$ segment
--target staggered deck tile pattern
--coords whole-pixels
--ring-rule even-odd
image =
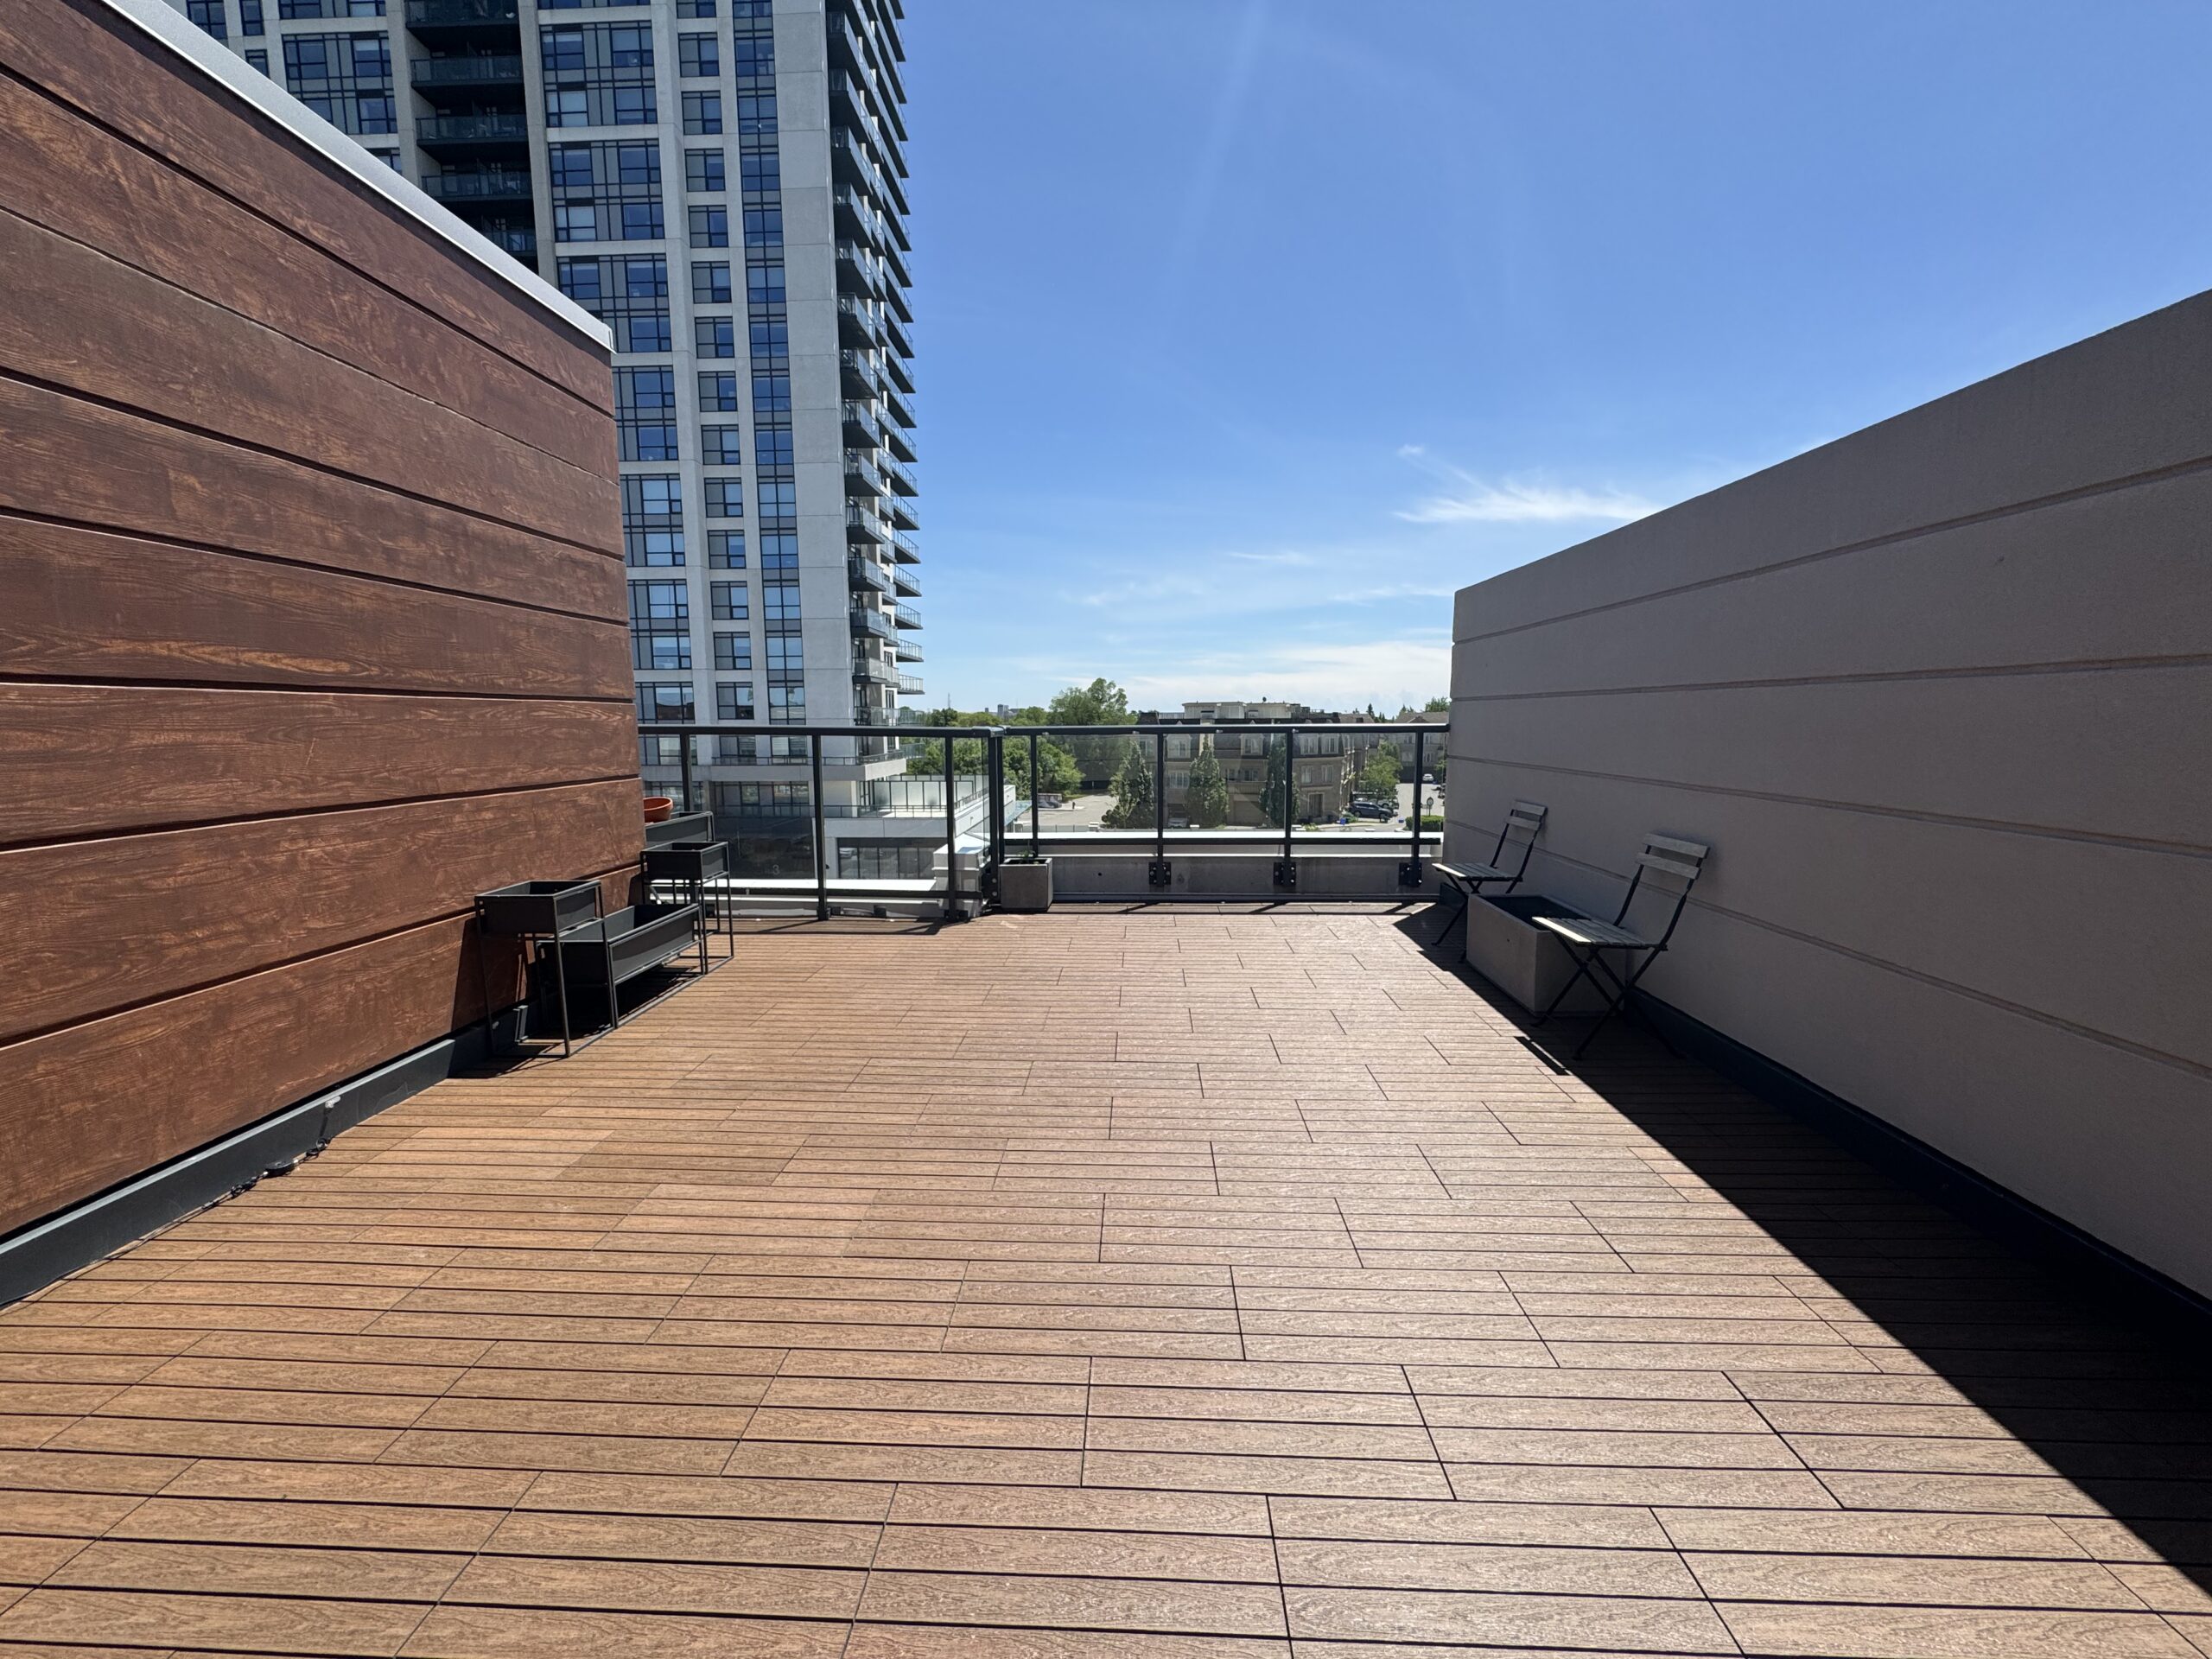
[[[1064,912],[921,931],[857,924],[773,927],[741,938],[734,962],[577,1056],[445,1083],[340,1138],[322,1155],[0,1314],[0,1655],[405,1655],[418,1659],[769,1656],[822,1659],[1440,1659],[1453,1655],[1795,1655],[1874,1659],[2201,1659],[2212,1647],[2212,1419],[2199,1367],[2159,1319],[2056,1281],[1765,1105],[1621,1030],[1573,1077],[1546,1068],[1503,1007],[1422,951],[1417,918],[1315,911]]]

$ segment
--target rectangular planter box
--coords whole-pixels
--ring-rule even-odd
[[[728,874],[729,866],[728,845],[724,842],[688,840],[647,847],[643,855],[643,871],[648,880],[685,882],[700,881]]]
[[[608,982],[610,944],[613,980],[617,985],[694,948],[700,909],[692,904],[670,905],[646,903],[613,912],[602,922],[585,924],[562,934],[559,943],[569,988],[603,989]]]
[[[1541,1013],[1574,973],[1574,963],[1561,939],[1533,924],[1535,916],[1584,917],[1578,908],[1537,893],[1476,899],[1468,906],[1466,924],[1466,960],[1469,966],[1529,1012]],[[1560,1014],[1602,1013],[1605,1001],[1586,976],[1560,1008]]]
[[[711,838],[712,817],[706,813],[677,814],[661,823],[644,824],[645,846],[659,847],[686,841],[704,841]]]
[[[515,937],[529,934],[551,936],[593,919],[596,912],[597,881],[588,880],[533,880],[517,883],[476,896],[481,931],[488,936]]]
[[[1039,912],[1050,910],[1053,896],[1052,864],[1050,859],[1035,861],[1007,861],[998,867],[999,907],[1010,912]]]

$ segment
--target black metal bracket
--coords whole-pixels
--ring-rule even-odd
[[[1288,858],[1273,861],[1273,881],[1276,888],[1294,891],[1298,885],[1296,860]]]
[[[1425,864],[1418,861],[1402,861],[1397,867],[1398,885],[1402,888],[1417,889],[1424,885]]]
[[[1158,858],[1148,861],[1148,885],[1156,889],[1165,889],[1172,887],[1172,860]]]

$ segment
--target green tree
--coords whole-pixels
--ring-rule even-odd
[[[1151,827],[1156,819],[1153,772],[1142,744],[1128,741],[1120,766],[1110,783],[1115,803],[1105,811],[1102,821],[1107,828],[1122,829]]]
[[[1422,709],[1424,713],[1449,713],[1452,706],[1451,698],[1447,696],[1437,696],[1428,699]]]
[[[1223,769],[1210,741],[1202,747],[1192,764],[1185,797],[1185,813],[1192,826],[1206,829],[1222,827],[1228,820],[1230,802]]]
[[[1065,747],[1051,739],[1039,739],[1037,760],[1039,775],[1033,789],[1029,773],[1030,759],[1027,740],[1010,737],[1007,744],[1008,772],[1021,786],[1026,795],[1038,791],[1063,794],[1076,792],[1082,786],[1081,772],[1073,757]]]
[[[1116,683],[1100,677],[1085,687],[1068,686],[1054,696],[1046,711],[1043,723],[1064,726],[1130,724],[1132,716],[1126,692]],[[1084,785],[1096,786],[1115,774],[1127,741],[1119,737],[1071,737],[1063,740],[1078,770]]]
[[[1050,739],[1039,739],[1038,761],[1043,791],[1068,793],[1079,786],[1079,774],[1073,759],[1063,747]],[[1029,745],[1026,737],[1015,735],[1006,738],[1002,749],[1007,779],[1025,797],[1031,794]],[[953,762],[957,773],[981,775],[988,770],[988,747],[983,738],[955,740]],[[942,777],[946,765],[942,739],[929,739],[908,759],[908,775]]]
[[[1369,755],[1356,781],[1354,792],[1367,798],[1395,801],[1402,776],[1402,767],[1398,751],[1393,744],[1386,741],[1379,744]]]
[[[915,754],[909,757],[907,770],[909,775],[943,777],[946,767],[943,739],[925,740]],[[954,770],[963,774],[981,774],[987,769],[986,746],[982,739],[968,740],[955,741],[953,757]]]
[[[1126,692],[1116,683],[1100,677],[1093,680],[1088,687],[1068,687],[1055,695],[1046,712],[1046,723],[1062,725],[1112,725],[1129,723],[1130,712]]]

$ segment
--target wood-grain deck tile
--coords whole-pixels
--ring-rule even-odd
[[[1285,906],[1267,912],[1090,909],[927,931],[859,923],[759,931],[725,969],[573,1058],[448,1080],[342,1136],[321,1155],[0,1313],[0,1659],[351,1654],[427,1659],[1449,1659],[1805,1654],[1829,1659],[2206,1659],[2212,1655],[2212,1390],[2152,1321],[2086,1299],[1737,1089],[1620,1031],[1567,1077],[1543,1068],[1501,1008],[1424,955],[1390,913]],[[802,1054],[757,1039],[770,1027],[835,1033]]]

